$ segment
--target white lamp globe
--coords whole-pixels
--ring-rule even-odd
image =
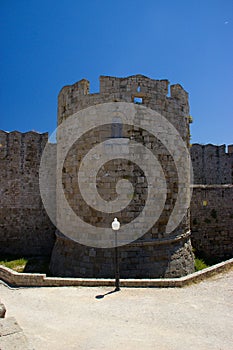
[[[119,230],[120,226],[120,223],[117,218],[114,218],[114,221],[112,223],[112,228],[114,231]]]

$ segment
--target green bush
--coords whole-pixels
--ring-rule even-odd
[[[203,259],[195,258],[195,266],[194,264],[195,268],[195,271],[199,271],[208,267],[209,267],[205,262]]]

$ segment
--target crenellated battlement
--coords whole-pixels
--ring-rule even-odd
[[[232,171],[233,165],[233,145],[228,145],[227,150],[225,144],[219,146],[211,144],[202,145],[200,144],[193,144],[190,150],[194,173],[194,184],[233,184],[233,175]]]
[[[179,131],[184,140],[189,144],[186,135],[189,135],[189,128],[188,121],[189,109],[188,94],[180,84],[170,85],[167,79],[159,80],[151,79],[142,75],[135,75],[123,78],[107,76],[100,76],[100,93],[89,94],[89,81],[85,79],[79,81],[72,85],[63,87],[58,96],[58,126],[66,119],[78,111],[94,105],[110,102],[124,102],[140,104],[155,110],[160,113],[170,121]]]
[[[186,98],[187,103],[188,94],[183,88],[180,84],[168,85],[171,83],[166,79],[159,80],[151,79],[145,76],[139,74],[131,76],[122,78],[107,76],[100,76],[100,90],[99,94],[108,94],[120,92],[129,92],[135,95],[160,94],[166,96],[166,98],[169,93],[169,87],[170,85],[170,97],[181,100]],[[61,89],[60,94],[68,94],[73,93],[81,96],[89,94],[90,82],[86,79],[82,79],[74,84],[65,86]]]
[[[205,144],[194,143],[192,146],[193,151],[198,152],[202,151],[203,152],[207,152],[212,155],[216,154],[221,155],[227,155],[233,154],[233,145],[227,145],[226,147],[226,144],[220,145],[209,144]]]
[[[38,159],[41,156],[43,148],[48,140],[48,133],[40,133],[33,131],[23,133],[18,131],[7,132],[0,129],[0,158],[3,159],[5,158],[6,160],[11,156],[16,160],[17,157],[20,158],[20,163],[24,163],[26,158],[24,157],[28,154],[34,154],[34,156],[38,155]]]
[[[142,75],[135,75],[133,76],[126,77],[124,78],[120,78],[108,76],[100,76],[100,94],[108,93],[125,92],[129,92],[134,95],[145,96],[143,95],[157,93],[166,96],[168,93],[169,80],[154,80]]]

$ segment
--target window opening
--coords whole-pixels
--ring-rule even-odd
[[[143,103],[143,99],[139,97],[134,97],[134,103],[137,104],[142,104]]]

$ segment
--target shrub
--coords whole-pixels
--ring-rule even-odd
[[[195,258],[195,266],[194,264],[195,268],[195,271],[199,271],[208,267],[209,267],[205,262],[203,259]]]

